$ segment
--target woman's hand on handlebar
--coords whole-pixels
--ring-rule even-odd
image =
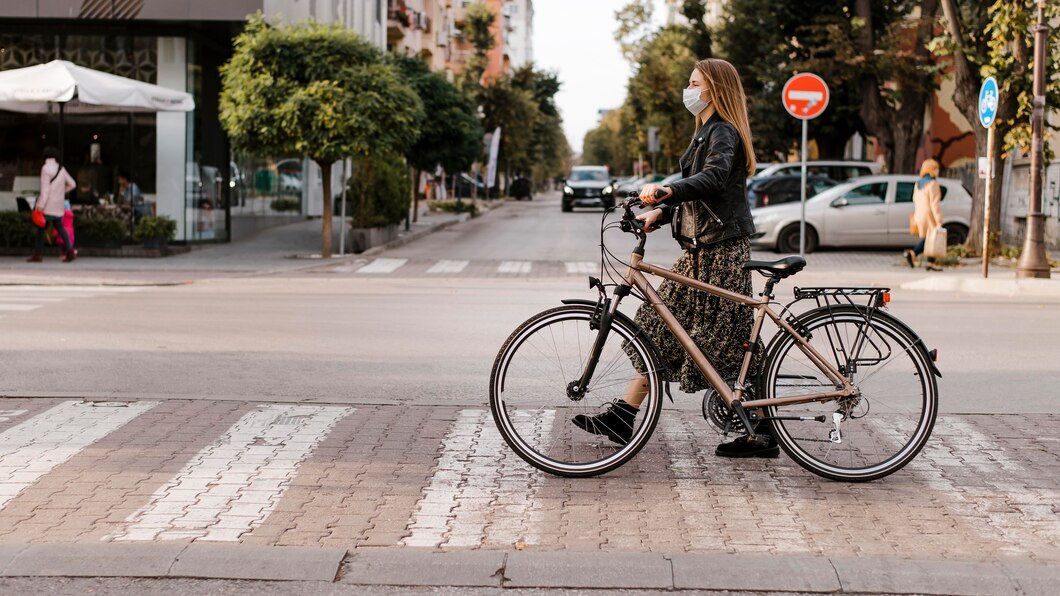
[[[660,186],[653,184],[648,184],[640,191],[640,199],[643,204],[647,206],[653,205],[660,201],[670,197],[672,193],[671,187]],[[658,194],[662,196],[656,196]]]
[[[636,217],[636,219],[642,222],[644,232],[649,233],[658,229],[658,221],[662,215],[662,209],[657,208],[641,214]]]

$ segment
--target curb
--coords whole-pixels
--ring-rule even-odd
[[[841,558],[802,556],[663,553],[477,550],[440,552],[426,549],[361,547],[356,549],[265,546],[207,543],[169,544],[163,543],[0,545],[0,577],[81,577],[178,578],[332,582],[363,586],[602,589],[687,590],[851,594],[1052,595],[1060,581],[1060,565],[1017,560],[987,562]]]
[[[466,213],[460,213],[456,219],[432,225],[426,228],[419,230],[410,232],[391,241],[378,246],[373,247],[361,253],[354,255],[359,257],[372,256],[391,249],[396,248],[415,241],[423,237],[448,228],[469,220],[470,216]]]
[[[1016,296],[1039,297],[1060,297],[1060,279],[1010,278],[980,278],[959,276],[933,276],[914,281],[901,284],[901,288],[907,290],[949,292],[990,295],[1012,297]]]

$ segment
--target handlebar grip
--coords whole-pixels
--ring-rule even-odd
[[[654,195],[657,200],[661,200],[667,197],[668,196],[666,191],[665,190],[660,188],[661,189],[656,190],[655,195]]]

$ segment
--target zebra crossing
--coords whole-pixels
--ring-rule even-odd
[[[733,551],[811,553],[841,551],[859,540],[894,545],[916,530],[919,543],[945,550],[953,545],[985,545],[999,553],[1060,558],[1060,520],[1051,512],[1060,492],[1041,483],[1042,471],[1057,468],[1060,458],[1052,442],[1045,449],[1016,451],[1006,444],[1012,428],[994,434],[966,416],[943,416],[938,421],[939,437],[908,469],[880,482],[854,486],[817,479],[785,458],[734,462],[713,457],[713,436],[695,411],[668,410],[645,450],[622,469],[597,479],[570,480],[549,476],[529,467],[506,447],[487,409],[450,406],[423,407],[269,404],[158,400],[101,402],[15,399],[0,411],[0,541],[80,541],[113,542],[198,541],[296,545],[372,542],[375,546],[446,548],[565,547],[597,543],[599,548],[640,547],[684,541],[689,549],[726,545]],[[536,434],[546,438],[565,419],[534,415]],[[1060,424],[1060,418],[1035,421],[1044,437]]]
[[[141,287],[125,286],[54,285],[53,285],[8,285],[0,287],[0,318],[10,314],[31,312],[50,305],[70,301],[74,301],[92,298],[100,296],[141,291]]]
[[[469,277],[497,277],[501,278],[524,277],[557,277],[595,275],[600,273],[600,262],[587,261],[476,260],[460,259],[419,260],[403,258],[378,258],[369,260],[361,260],[330,266],[320,269],[316,273],[338,274],[367,278],[386,276],[397,277],[421,277],[434,278],[454,276]]]

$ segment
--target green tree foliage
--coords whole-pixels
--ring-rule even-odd
[[[809,56],[795,63],[797,69],[828,72],[826,79],[832,89],[838,88],[844,92],[857,91],[852,100],[859,106],[858,115],[868,132],[878,140],[884,149],[889,172],[913,174],[923,131],[923,115],[935,89],[939,70],[926,46],[932,35],[939,0],[854,0],[843,3],[841,14],[823,16],[801,29],[799,40]]]
[[[433,171],[438,164],[450,172],[459,172],[467,169],[478,159],[483,131],[477,116],[474,100],[469,94],[459,89],[440,74],[430,71],[429,66],[420,59],[394,54],[387,55],[387,60],[398,68],[404,81],[411,87],[423,103],[423,118],[419,125],[419,135],[407,152],[409,164],[418,170]]]
[[[465,80],[473,84],[480,84],[488,62],[488,52],[496,46],[496,40],[491,29],[496,21],[496,14],[482,2],[476,2],[467,6],[464,15],[464,21],[459,25],[473,48],[473,55],[467,59],[465,69]]]
[[[324,184],[322,236],[322,255],[331,256],[331,167],[334,162],[349,156],[367,156],[386,151],[403,153],[418,139],[423,104],[393,66],[383,63],[380,53],[352,32],[340,27],[309,22],[295,26],[269,26],[260,15],[251,18],[245,29],[235,40],[233,58],[221,68],[220,119],[235,149],[254,155],[306,155],[320,166]]]
[[[816,141],[821,158],[841,158],[848,139],[856,132],[866,132],[859,116],[862,93],[859,85],[850,77],[847,64],[828,46],[827,29],[819,24],[850,20],[850,2],[831,0],[732,0],[725,6],[723,23],[716,32],[717,54],[732,63],[740,74],[748,99],[751,126],[759,159],[763,161],[782,159],[798,144],[800,124],[784,110],[781,101],[781,92],[785,81],[798,72],[809,71],[819,75],[829,84],[830,98],[828,109],[810,124],[810,136]]]
[[[652,24],[653,8],[652,0],[631,0],[614,14],[619,25],[614,35],[626,60],[631,63],[635,63],[640,56],[644,41],[652,34],[654,29]]]
[[[498,157],[499,171],[509,171],[513,168],[522,171],[530,171],[535,159],[535,130],[541,123],[543,115],[531,91],[516,86],[511,77],[502,77],[479,91],[479,99],[484,111],[483,125],[486,131],[492,133],[498,126],[502,129],[500,149]]]
[[[995,123],[995,143],[992,153],[999,158],[1003,152],[1017,148],[1028,149],[1030,138],[1029,119],[1032,105],[1033,63],[1033,25],[1036,21],[1036,4],[1031,0],[997,0],[993,2],[978,0],[941,0],[943,15],[943,33],[932,41],[931,48],[937,56],[952,58],[955,85],[954,102],[974,129],[978,156],[987,155],[987,132],[978,122],[978,96],[982,81],[989,76],[996,77],[1001,91]],[[1050,32],[1046,47],[1046,105],[1060,105],[1060,80],[1055,76],[1060,70],[1060,29],[1053,27]],[[971,227],[966,246],[970,252],[981,253],[983,244],[982,234],[985,212],[983,181],[975,179]],[[1060,19],[1060,3],[1044,2],[1046,20],[1053,23]],[[997,171],[990,203],[999,206],[1002,183],[999,178],[1002,173]],[[1000,229],[1000,209],[991,209],[991,228]]]
[[[689,39],[691,52],[700,59],[705,59],[713,56],[712,39],[711,33],[705,22],[706,8],[703,0],[685,0],[681,8],[681,14],[690,21]]]
[[[412,185],[407,169],[407,161],[398,153],[383,151],[358,159],[355,163],[353,173],[348,182],[348,196],[359,198],[352,210],[353,228],[368,228],[396,224],[406,217],[410,206]]]
[[[607,165],[614,176],[631,172],[631,165],[633,158],[629,152],[629,144],[623,136],[622,108],[610,111],[602,117],[599,125],[587,133],[583,142],[582,163],[588,165]]]
[[[566,173],[569,157],[569,147],[562,129],[562,120],[554,99],[562,86],[555,72],[537,70],[531,63],[516,69],[512,74],[511,79],[513,87],[528,92],[536,105],[538,116],[532,125],[532,146],[529,163],[509,161],[510,168],[520,173],[529,173],[534,181],[539,185],[548,180]]]
[[[672,26],[659,30],[645,42],[640,55],[634,67],[634,73],[627,92],[627,99],[634,114],[644,116],[636,119],[640,123],[634,137],[637,146],[646,149],[647,128],[651,126],[659,127],[661,153],[656,167],[668,173],[676,169],[677,160],[684,151],[694,133],[695,123],[682,101],[682,90],[688,86],[688,81],[697,59],[688,46],[688,28]]]

